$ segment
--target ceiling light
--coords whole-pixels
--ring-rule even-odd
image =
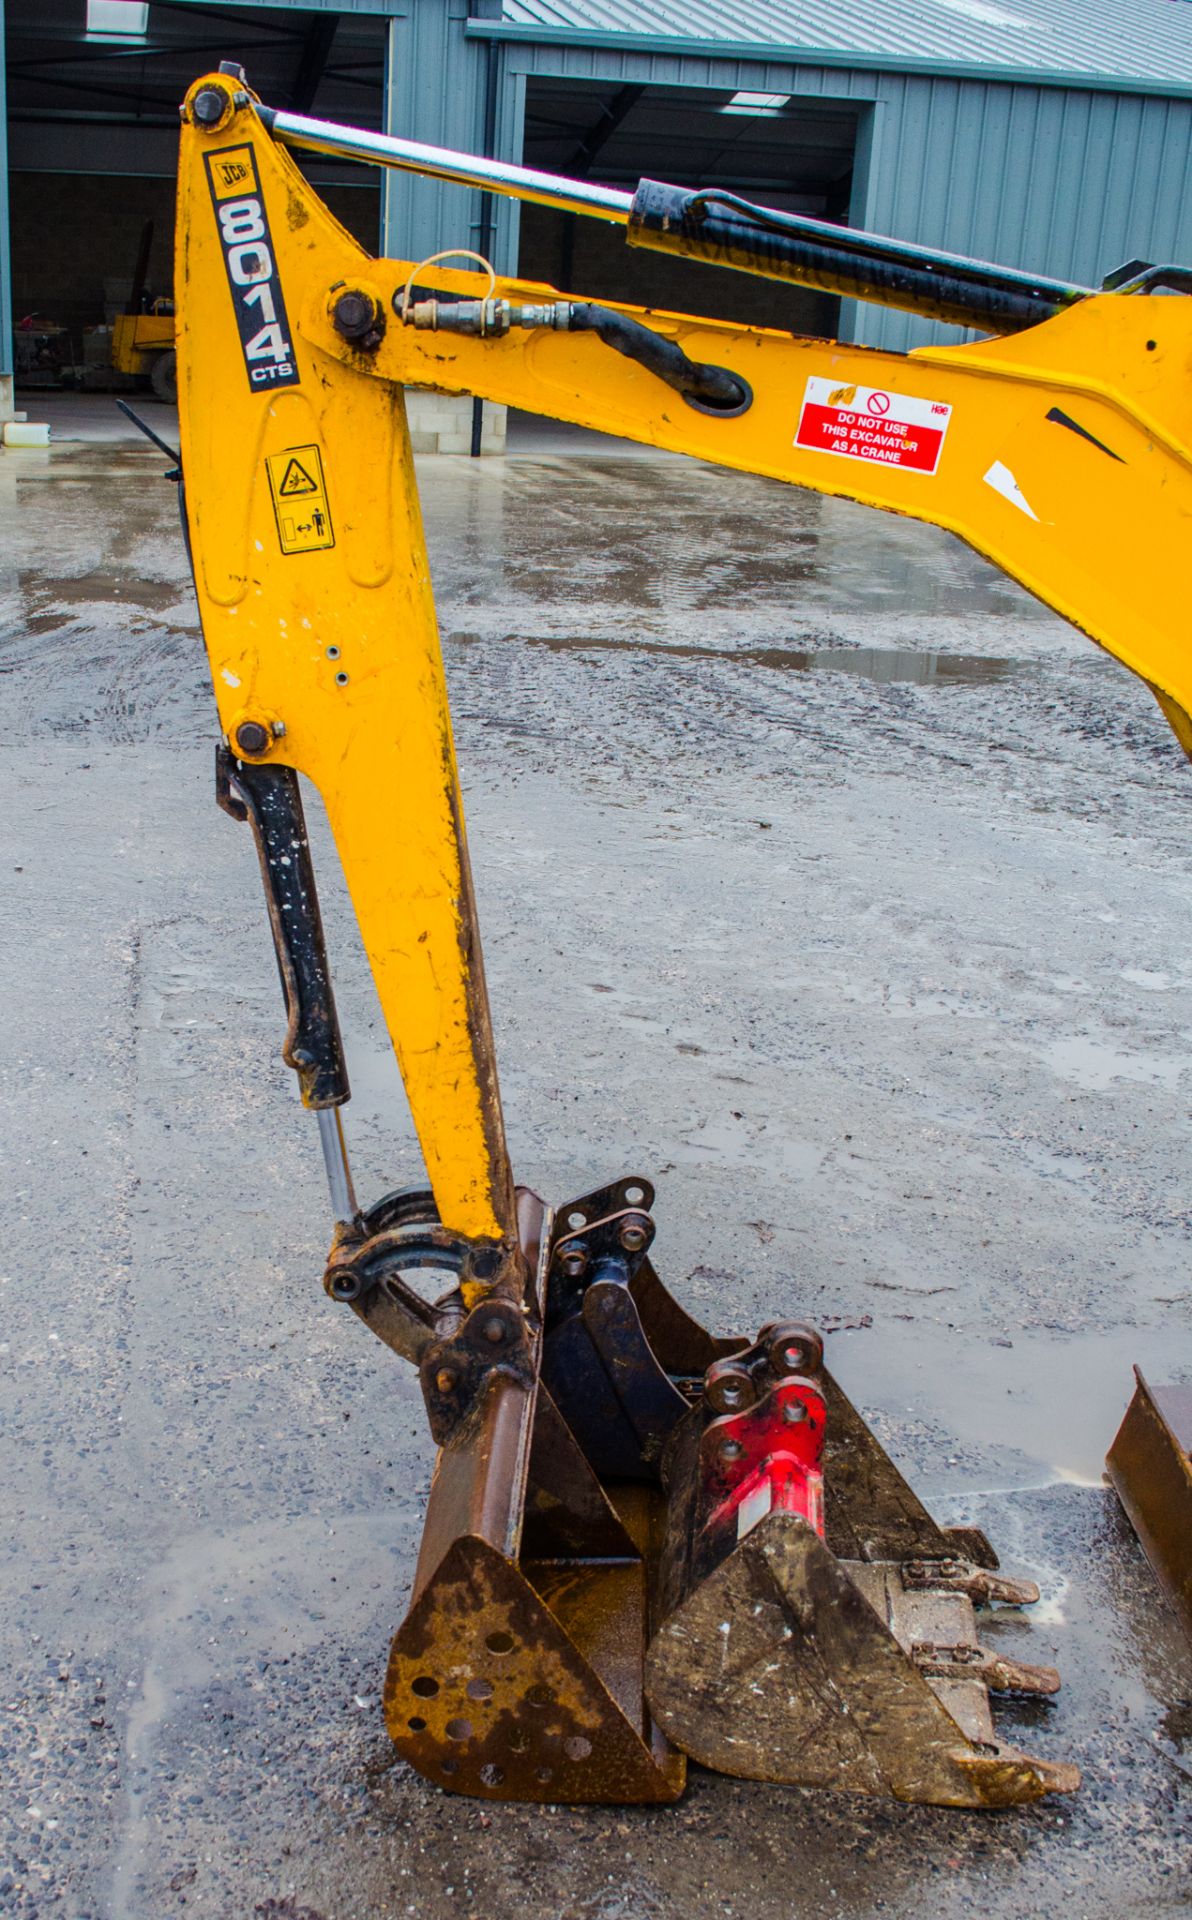
[[[737,91],[720,110],[725,113],[750,115],[756,117],[775,116],[788,105],[792,96],[788,94]]]
[[[149,7],[148,0],[86,0],[86,34],[88,39],[117,40],[144,39],[147,35]]]

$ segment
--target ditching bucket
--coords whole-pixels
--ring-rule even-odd
[[[1107,1473],[1160,1584],[1187,1634],[1192,1638],[1192,1388],[1185,1386],[1150,1386],[1137,1366],[1135,1392],[1106,1460]]]
[[[713,1339],[675,1303],[650,1266],[652,1186],[637,1176],[548,1212],[533,1194],[518,1192],[522,1250],[535,1287],[525,1305],[528,1363],[488,1367],[471,1409],[439,1451],[410,1610],[393,1643],[385,1689],[386,1724],[398,1748],[422,1774],[449,1790],[495,1799],[565,1802],[669,1802],[683,1791],[687,1758],[740,1777],[891,1795],[906,1800],[977,1807],[1015,1804],[1077,1787],[1077,1769],[1030,1758],[996,1741],[989,1692],[1054,1693],[1060,1681],[1052,1669],[1019,1667],[977,1645],[974,1603],[1029,1604],[1039,1590],[995,1574],[996,1558],[980,1531],[937,1527],[823,1366],[819,1337],[794,1322],[767,1327],[755,1344]],[[461,1317],[451,1295],[439,1307],[439,1327]],[[435,1425],[435,1403],[423,1354],[424,1388]],[[432,1374],[446,1347],[429,1350]]]

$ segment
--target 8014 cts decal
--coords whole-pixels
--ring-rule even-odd
[[[254,389],[267,390],[299,383],[284,298],[274,261],[268,222],[251,145],[223,150],[206,156],[209,183],[249,382]]]

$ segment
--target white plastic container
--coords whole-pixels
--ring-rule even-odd
[[[25,420],[10,420],[3,425],[3,443],[5,447],[45,447],[49,445],[50,437],[50,427],[48,423],[38,423]]]

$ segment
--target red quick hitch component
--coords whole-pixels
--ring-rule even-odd
[[[806,1521],[822,1537],[824,1529],[822,1460],[826,1420],[824,1399],[813,1381],[796,1376],[779,1381],[750,1408],[713,1420],[705,1430],[701,1444],[702,1486],[702,1529],[726,1545],[725,1535],[740,1540],[773,1511],[791,1512]]]
[[[695,1521],[694,1560],[705,1574],[772,1512],[790,1512],[805,1521],[822,1539],[824,1530],[822,1462],[826,1421],[825,1405],[819,1382],[823,1356],[822,1340],[812,1328],[795,1321],[767,1325],[752,1345],[713,1363],[704,1376],[703,1402],[708,1418],[700,1439]]]

